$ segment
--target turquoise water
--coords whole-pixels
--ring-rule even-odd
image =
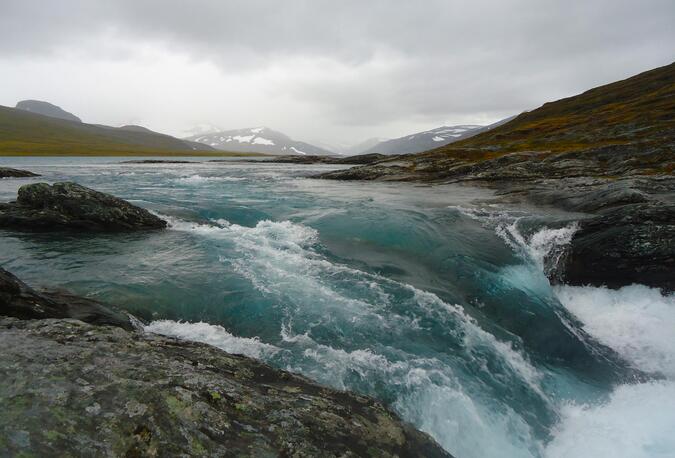
[[[335,166],[226,163],[141,165],[121,164],[118,158],[0,158],[0,164],[31,170],[45,175],[39,179],[1,179],[0,200],[13,200],[21,183],[71,180],[121,197],[166,217],[172,228],[153,233],[103,235],[0,233],[0,264],[31,284],[58,287],[123,306],[147,321],[149,331],[210,343],[229,351],[249,355],[332,386],[378,397],[458,457],[623,456],[675,456],[675,338],[675,298],[636,284],[616,291],[587,287],[551,287],[544,272],[552,267],[570,239],[580,216],[542,209],[493,205],[488,190],[456,185],[430,187],[400,184],[326,182],[305,177]]]

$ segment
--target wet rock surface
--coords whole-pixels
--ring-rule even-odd
[[[91,189],[72,182],[63,182],[50,185],[46,183],[38,183],[21,186],[16,202],[0,204],[0,228],[10,228],[24,230],[61,230],[65,229],[87,231],[103,231],[107,232],[158,229],[165,228],[168,223],[148,211],[114,196]]]
[[[0,178],[10,178],[33,177],[41,176],[32,172],[18,169],[4,167],[0,167]]]
[[[616,288],[635,283],[661,288],[665,292],[675,291],[675,205],[669,205],[662,202],[649,202],[628,204],[602,210],[597,216],[580,222],[580,229],[576,232],[559,268],[560,272],[559,277],[563,283],[578,285],[588,284]]]
[[[132,320],[128,314],[112,307],[90,299],[73,295],[66,291],[49,290],[45,291],[38,291],[30,287],[9,272],[4,269],[0,268],[0,315],[12,316],[22,319],[73,318],[92,324],[117,326],[129,330],[135,329]]]
[[[0,427],[0,456],[52,456],[56,454],[78,456],[288,456],[306,457],[375,456],[381,457],[449,456],[427,435],[402,422],[397,416],[373,399],[316,385],[307,379],[269,366],[251,358],[229,354],[208,345],[182,341],[113,325],[95,325],[72,319],[18,319],[59,314],[59,307],[44,303],[45,311],[33,310],[26,303],[43,297],[5,271],[0,278],[0,298],[2,305],[0,316]]]
[[[489,186],[497,189],[497,202],[526,202],[580,213],[577,223],[578,228],[558,265],[551,273],[551,280],[557,283],[580,285],[604,286],[615,288],[637,283],[659,288],[666,292],[675,291],[675,177],[641,177],[610,179],[582,177],[562,179],[534,180],[530,182],[488,182]]]

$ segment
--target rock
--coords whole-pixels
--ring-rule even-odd
[[[66,316],[74,301],[96,308],[103,305],[73,296],[64,296],[68,309],[28,287],[6,271],[0,271],[0,316],[0,328],[0,451],[7,456],[51,456],[56,449],[60,454],[76,456],[252,456],[339,457],[346,456],[412,457],[446,457],[451,456],[427,435],[406,424],[384,406],[371,398],[320,386],[303,377],[279,370],[251,358],[230,354],[205,344],[187,342],[148,333],[115,323],[98,322],[94,325],[71,319],[43,319],[49,316]]]
[[[197,161],[173,160],[130,160],[126,161],[119,162],[122,164],[189,164],[200,163]]]
[[[122,231],[156,229],[165,228],[168,223],[144,209],[133,205],[119,198],[70,182],[64,182],[51,185],[44,183],[29,184],[19,188],[17,202],[0,204],[0,228],[11,228],[29,230],[47,230],[70,229],[89,231]]]
[[[59,291],[43,291],[39,292],[31,288],[9,272],[0,267],[0,314],[25,319],[66,318],[72,318],[93,324],[117,326],[130,331],[135,328],[128,314],[93,300],[73,295],[67,292]]]
[[[36,177],[41,175],[32,172],[18,169],[4,167],[0,167],[0,178],[21,177]]]
[[[658,202],[648,202],[623,205],[606,209],[594,217],[580,222],[580,228],[575,234],[568,249],[559,266],[556,277],[565,284],[604,286],[616,288],[635,283],[661,288],[665,292],[675,291],[675,205]]]
[[[334,164],[339,165],[343,164],[348,165],[371,164],[390,157],[382,154],[372,153],[374,154],[369,154],[341,157],[328,156],[310,155],[291,155],[279,156],[261,161],[250,161],[248,162],[281,163],[304,164]]]

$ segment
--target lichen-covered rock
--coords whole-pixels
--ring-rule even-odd
[[[320,386],[303,377],[280,370],[248,357],[232,355],[205,344],[186,342],[145,332],[127,320],[116,320],[117,312],[102,304],[65,293],[38,293],[5,270],[0,269],[0,450],[0,456],[142,456],[361,457],[445,457],[449,456],[434,440],[405,423],[381,404],[370,398]]]
[[[72,182],[63,182],[54,184],[40,183],[25,185],[19,189],[17,201],[0,205],[0,227],[30,230],[51,230],[68,229],[92,231],[120,231],[158,229],[165,228],[168,223],[144,209],[111,195],[96,191]]]
[[[19,177],[17,178],[26,177],[36,177],[41,175],[32,172],[18,169],[4,167],[0,167],[0,178],[12,178]]]
[[[302,377],[278,370],[252,359],[226,353],[213,347],[107,326],[96,326],[73,320],[21,320],[0,317],[0,455],[7,456],[146,456],[292,456],[296,457],[371,456],[376,457],[449,456],[432,439],[400,421],[394,414],[372,399],[319,386]]]

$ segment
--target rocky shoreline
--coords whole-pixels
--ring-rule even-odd
[[[247,357],[229,354],[208,345],[182,341],[145,332],[132,317],[94,301],[64,293],[57,295],[35,291],[8,272],[0,268],[0,410],[1,447],[13,456],[29,450],[34,454],[48,456],[54,452],[102,456],[286,456],[309,457],[366,456],[396,457],[446,457],[451,456],[427,435],[414,429],[381,404],[370,398],[321,386],[306,379]]]

